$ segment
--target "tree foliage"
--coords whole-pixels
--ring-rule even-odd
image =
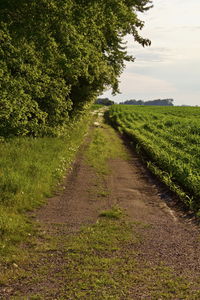
[[[139,31],[144,25],[136,13],[143,12],[151,7],[151,0],[33,0],[1,0],[0,7],[0,135],[30,135],[61,134],[70,118],[84,109],[87,104],[92,102],[106,87],[112,87],[114,92],[118,92],[118,78],[124,67],[125,61],[130,61],[134,58],[126,54],[126,47],[122,40],[127,34],[131,34],[135,41],[145,46],[150,44],[150,40],[141,38]]]
[[[107,98],[97,98],[95,102],[95,104],[104,105],[105,106],[109,106],[115,104],[114,101],[110,100]]]
[[[125,101],[120,103],[120,104],[131,105],[148,105],[153,106],[151,105],[156,106],[154,105],[161,106],[171,106],[175,105],[173,103],[174,100],[171,98],[167,98],[169,99],[159,99],[146,101],[140,100],[133,100],[135,99],[127,100]]]

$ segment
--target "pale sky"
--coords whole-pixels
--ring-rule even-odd
[[[143,47],[135,43],[131,37],[127,37],[128,43],[128,52],[133,55],[136,59],[134,63],[128,63],[120,79],[120,88],[121,94],[113,97],[109,91],[104,93],[101,97],[108,97],[116,102],[132,99],[136,99],[149,100],[161,98],[173,98],[175,105],[200,105],[200,0],[153,0],[154,8],[139,17],[145,21],[145,26],[142,32],[142,36],[149,38],[153,44],[149,47]]]

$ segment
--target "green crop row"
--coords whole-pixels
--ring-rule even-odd
[[[111,123],[136,143],[137,150],[145,154],[145,158],[150,169],[164,181],[174,191],[179,195],[190,208],[196,211],[200,210],[200,172],[199,168],[200,164],[200,108],[196,107],[163,107],[116,105],[111,107],[108,113]]]

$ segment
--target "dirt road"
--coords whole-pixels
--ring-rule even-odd
[[[199,227],[192,222],[186,215],[175,207],[173,208],[174,200],[170,198],[170,193],[153,178],[145,168],[136,154],[128,149],[116,133],[108,125],[104,125],[100,128],[95,129],[80,150],[71,172],[68,176],[63,186],[63,191],[48,201],[47,205],[34,212],[34,220],[39,224],[40,234],[30,256],[29,264],[23,266],[24,272],[20,279],[13,280],[10,285],[1,289],[2,299],[62,299],[200,299],[200,234]],[[101,268],[98,267],[95,274],[91,275],[92,264],[81,269],[81,265],[84,264],[84,249],[78,249],[74,246],[66,247],[79,237],[80,241],[81,228],[84,224],[88,229],[99,220],[99,214],[103,211],[112,210],[114,206],[126,213],[121,226],[129,221],[132,225],[133,235],[137,238],[137,242],[133,242],[130,238],[118,247],[116,257],[120,260],[115,264],[115,254],[112,254],[112,263],[107,273],[110,279],[116,278],[114,283],[110,283],[108,291],[105,287],[108,283],[96,283],[95,288],[91,283],[101,274]],[[101,137],[95,138],[101,143],[104,136],[104,147],[110,143],[112,148],[118,147],[118,151],[109,158],[106,158],[106,170],[101,170],[93,166],[92,160],[97,159],[101,155],[103,150],[98,147],[96,155],[90,146],[96,130]],[[122,269],[118,270],[116,265],[121,262],[119,257],[123,257],[123,265],[126,272],[123,281],[114,277],[116,272],[123,273]],[[106,245],[102,254],[99,249],[94,255],[110,259],[112,251],[106,254]],[[90,240],[90,235],[87,231],[81,241]],[[90,270],[90,275],[85,276],[84,269]],[[134,264],[130,265],[130,256],[134,258]],[[93,151],[92,158],[88,154],[89,150]],[[124,282],[121,292],[119,287]],[[90,283],[86,284],[89,277]],[[82,285],[78,284],[81,279]],[[107,149],[108,154],[111,150]]]

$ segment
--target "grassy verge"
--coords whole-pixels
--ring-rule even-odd
[[[30,210],[44,203],[46,197],[51,196],[55,188],[62,179],[66,173],[66,169],[70,167],[76,152],[88,129],[88,126],[91,118],[87,116],[82,118],[79,122],[73,124],[66,133],[66,137],[54,138],[15,138],[5,141],[0,144],[0,188],[1,192],[0,197],[0,263],[4,263],[17,264],[17,260],[22,259],[22,250],[17,247],[20,242],[31,241],[34,231],[33,226],[24,214],[25,211]]]

